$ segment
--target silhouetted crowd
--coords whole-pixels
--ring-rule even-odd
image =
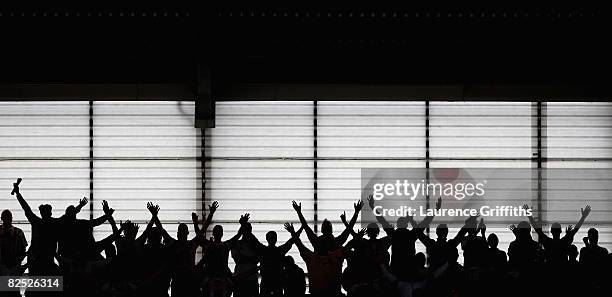
[[[61,217],[53,217],[51,204],[39,205],[39,214],[34,213],[20,192],[20,180],[13,184],[13,192],[31,225],[31,241],[29,246],[22,230],[12,225],[12,214],[8,209],[2,212],[0,234],[0,275],[20,276],[27,268],[29,276],[63,276],[63,292],[26,291],[26,296],[169,296],[237,296],[304,296],[308,285],[309,294],[315,296],[343,296],[343,290],[349,296],[580,296],[608,296],[611,291],[611,257],[606,249],[598,245],[598,230],[590,228],[579,253],[572,241],[592,209],[588,206],[581,210],[581,217],[574,227],[568,226],[563,234],[560,223],[552,223],[549,236],[543,232],[540,222],[531,217],[510,227],[515,237],[506,252],[498,249],[499,238],[493,232],[487,235],[484,220],[475,216],[467,218],[458,232],[451,237],[445,223],[435,227],[435,239],[430,238],[428,230],[435,217],[429,216],[418,222],[409,216],[399,218],[394,226],[380,216],[366,228],[354,231],[364,201],[355,202],[353,215],[348,221],[345,212],[340,217],[346,227],[339,236],[334,236],[331,222],[327,219],[322,222],[320,236],[312,230],[301,211],[301,203],[292,202],[301,226],[296,229],[292,223],[286,223],[285,228],[292,238],[277,246],[277,232],[267,232],[264,245],[253,234],[248,212],[237,221],[241,228],[230,238],[224,241],[222,225],[214,225],[211,238],[206,238],[206,232],[219,205],[215,202],[211,204],[200,229],[198,214],[192,213],[194,235],[190,238],[187,224],[180,223],[175,238],[169,234],[158,218],[160,207],[150,202],[146,206],[152,217],[139,235],[139,225],[129,221],[116,223],[113,217],[114,211],[105,200],[102,204],[104,215],[92,220],[77,219],[77,215],[88,202],[85,197],[75,206],[69,206]],[[106,223],[111,224],[112,234],[97,242],[92,229]],[[287,254],[294,244],[307,267],[307,274]],[[426,247],[426,254],[415,251],[418,240]],[[0,296],[20,296],[18,291],[3,291]],[[305,245],[299,237],[304,231],[312,249]],[[230,253],[235,263],[235,268],[232,272],[228,265]],[[196,252],[202,247],[202,259],[196,263]],[[463,251],[463,265],[458,262],[460,247]],[[367,202],[374,209],[375,200],[370,197]],[[537,241],[532,238],[532,227],[537,235]],[[435,208],[440,209],[442,202],[439,198]],[[386,235],[380,238],[380,225]]]

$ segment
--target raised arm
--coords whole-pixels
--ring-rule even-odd
[[[105,223],[108,219],[109,218],[105,215],[103,215],[90,221],[90,224],[92,227],[96,227],[101,225]]]
[[[108,218],[108,221],[110,224],[114,235],[119,236],[122,230],[118,229],[115,221],[112,215],[114,213],[114,209],[110,208],[106,200],[103,200],[102,204],[103,206],[103,210],[105,214]]]
[[[308,224],[302,213],[301,208],[301,203],[299,203],[299,204],[294,201],[292,201],[292,205],[294,209],[297,213],[302,227],[306,234],[310,242],[313,246],[315,246],[317,241],[317,237],[311,228]]]
[[[473,228],[477,228],[478,224],[478,215],[474,216],[471,216],[466,219],[464,225],[459,231],[455,237],[449,240],[448,241],[449,245],[454,246],[458,246],[464,239],[468,232],[468,229]]]
[[[281,254],[284,255],[290,250],[295,241],[292,236],[289,240],[288,240],[283,244],[278,247]],[[301,228],[296,231],[298,239],[300,235],[300,234],[303,230],[303,228]]]
[[[425,234],[424,229],[420,228],[418,228],[414,230],[416,231],[417,237],[426,248],[428,248],[428,249],[433,247],[435,243],[435,240],[430,238],[429,236]]]
[[[342,246],[346,241],[347,240],[349,235],[353,232],[353,228],[356,222],[360,212],[364,205],[363,201],[359,200],[358,202],[354,204],[354,212],[353,216],[343,232],[337,237],[336,238],[336,242],[338,246]]]
[[[238,231],[233,237],[226,241],[224,243],[231,247],[235,246],[239,238],[242,236],[243,232],[244,226],[248,221],[250,217],[249,213],[242,215],[239,220],[240,226],[240,227]]]
[[[119,238],[120,234],[123,230],[124,229],[118,229],[117,233],[114,233],[99,241],[95,242],[94,247],[96,255],[97,254],[101,253],[105,248]]]
[[[343,214],[340,215],[341,221],[345,227],[346,228],[350,227],[349,226],[349,222],[346,219],[346,213],[344,210]],[[354,230],[351,229],[350,231],[353,235],[355,234]]]
[[[417,228],[425,228],[430,225],[434,218],[433,214],[432,216],[426,216],[417,226]],[[436,203],[436,210],[438,210],[440,209],[442,204],[442,200],[441,197],[439,197]]]
[[[152,216],[150,220],[142,234],[136,240],[142,244],[144,244],[144,243],[154,224],[157,219],[157,216],[159,211],[159,207],[160,206],[156,205],[155,206],[150,202],[147,203],[147,208],[151,214]]]
[[[211,225],[214,213],[215,213],[219,206],[218,202],[216,201],[215,201],[210,205],[209,206],[209,213],[208,215],[204,221],[202,231],[202,238],[204,238],[209,226]]]
[[[80,199],[78,205],[74,208],[76,209],[76,213],[79,213],[84,206],[88,203],[88,199],[86,197],[82,197],[84,198]]]
[[[486,240],[486,235],[485,237],[486,230],[486,226],[484,222],[484,218],[481,218],[479,225],[478,223],[478,228],[477,233],[480,233],[482,238]]]
[[[394,227],[390,224],[388,222],[382,215],[377,215],[373,213],[374,214],[377,221],[383,228],[387,235],[391,235],[394,230]],[[373,199],[373,195],[368,196],[368,204],[371,210],[373,211],[375,206],[375,200]]]
[[[549,238],[543,231],[540,223],[535,221],[535,219],[531,216],[527,216],[528,219],[531,225],[534,229],[537,234],[538,234],[538,238],[541,240],[548,238]],[[524,206],[523,204],[523,209],[528,210],[529,210],[529,207],[526,203]]]
[[[308,254],[312,254],[313,252],[306,247],[301,241],[298,234],[295,230],[292,223],[285,223],[284,225],[285,229],[290,233],[292,238],[300,253],[300,254],[304,255]]]
[[[201,234],[201,231],[199,227],[199,218],[197,214],[198,213],[192,212],[192,220],[194,231],[194,232],[198,238],[204,234]]]
[[[569,232],[566,233],[569,235],[573,238],[573,237],[578,231],[583,224],[586,219],[590,213],[591,209],[590,205],[586,205],[586,206],[583,210],[581,207],[581,217],[577,223],[576,224],[574,228],[570,228]]]
[[[158,215],[154,215],[154,222],[155,226],[159,229],[162,236],[164,240],[164,242],[171,242],[176,240],[170,236],[163,226],[160,220],[159,219]],[[160,207],[156,205],[154,206],[150,201],[147,206],[147,207],[153,209],[157,214],[159,211]]]
[[[10,193],[15,195],[16,196],[19,203],[23,210],[24,210],[26,217],[30,223],[41,220],[39,217],[34,214],[31,208],[24,198],[23,197],[20,192],[19,185],[19,183],[13,183],[13,191]]]

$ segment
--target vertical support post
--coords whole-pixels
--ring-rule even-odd
[[[313,231],[314,229],[315,234],[318,234],[318,171],[317,173],[318,167],[318,156],[317,149],[318,145],[317,140],[317,129],[318,123],[317,119],[318,113],[318,104],[316,99],[313,102],[313,162],[313,168],[314,170],[313,175],[314,185],[313,192],[314,190],[313,196],[314,202],[313,208],[314,216],[313,221],[314,219],[314,226]]]
[[[206,128],[200,128],[200,135],[201,139],[200,143],[201,147],[200,155],[201,185],[201,213],[202,211],[201,219],[204,220],[206,213],[206,166],[206,148],[205,150],[206,142],[205,138],[206,132]]]
[[[89,102],[89,201],[90,199],[89,206],[89,210],[90,210],[89,214],[90,220],[94,220],[94,171],[93,173],[94,167],[94,155],[93,151],[94,147],[93,148],[94,143],[93,136],[94,138],[93,115],[93,102],[91,99]]]
[[[430,141],[429,143],[430,137],[430,120],[429,122],[430,114],[430,103],[428,99],[425,102],[425,170],[426,168],[425,175],[425,181],[428,185],[430,178]],[[429,193],[426,193],[426,209],[429,209],[430,205],[430,198]],[[430,231],[429,225],[426,230],[428,235]]]
[[[537,190],[538,192],[537,198],[538,196],[537,204],[538,202],[538,220],[542,223],[545,219],[543,208],[544,200],[544,192],[546,187],[544,162],[546,162],[546,125],[543,124],[546,120],[546,103],[539,100],[537,103],[537,150],[538,186]]]

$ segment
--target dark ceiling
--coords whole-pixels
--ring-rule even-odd
[[[605,74],[611,66],[609,32],[611,21],[609,10],[599,7],[564,7],[548,5],[498,8],[488,7],[413,6],[409,7],[285,7],[249,7],[236,4],[219,6],[169,7],[134,6],[129,7],[63,8],[0,7],[0,25],[2,29],[0,83],[196,83],[198,71],[209,67],[216,82],[220,84],[247,83],[351,83],[365,84],[382,83],[407,84],[604,84],[610,79]]]

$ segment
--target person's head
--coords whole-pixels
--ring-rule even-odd
[[[251,223],[247,222],[243,225],[243,229],[242,233],[245,235],[249,235],[252,234],[252,227]]]
[[[180,223],[178,226],[177,233],[177,237],[179,241],[187,241],[188,233],[189,235],[188,226],[184,223]]]
[[[135,224],[134,224],[130,222],[126,222],[124,225],[124,234],[127,239],[133,240],[135,239],[137,235],[138,229]]]
[[[596,245],[598,242],[598,233],[597,229],[593,228],[590,228],[587,233],[587,236],[590,244]]]
[[[13,220],[12,214],[10,210],[6,209],[7,210],[3,210],[0,216],[3,224],[3,226],[7,226],[7,227],[12,225],[12,218]]]
[[[497,248],[499,241],[499,240],[496,234],[494,233],[490,233],[487,239],[487,241],[488,245],[492,248]]]
[[[76,219],[77,211],[75,206],[71,205],[66,208],[65,213],[66,218],[74,220]]]
[[[291,256],[286,256],[285,255],[284,260],[285,267],[290,266],[291,266],[295,265],[295,261],[293,257]]]
[[[436,229],[436,234],[439,240],[440,239],[446,239],[448,235],[449,229],[448,231],[448,226],[445,224],[439,224]]]
[[[277,242],[277,233],[274,231],[270,231],[266,233],[266,240],[269,246],[275,246]]]
[[[380,230],[378,225],[375,223],[369,223],[367,226],[366,232],[369,238],[372,239],[376,239],[379,234]]]
[[[162,236],[161,229],[160,231],[158,227],[152,227],[149,232],[147,239],[148,243],[151,245],[156,246],[161,244]]]
[[[522,221],[518,223],[517,228],[517,237],[520,239],[531,239],[531,226],[529,222],[525,221]]]
[[[51,218],[52,214],[52,206],[48,204],[42,204],[39,206],[39,210],[42,219],[47,219]]]
[[[553,238],[557,239],[560,238],[560,235],[562,231],[561,224],[557,222],[556,222],[552,224],[551,227],[550,231],[553,237]]]
[[[569,246],[568,251],[568,255],[570,260],[576,261],[577,258],[579,254],[577,246],[572,244],[572,245]]]
[[[328,235],[333,235],[332,226],[331,222],[329,220],[325,219],[322,223],[321,227],[321,231],[323,235],[325,235],[330,236]]]
[[[465,227],[466,227],[468,235],[470,236],[474,236],[477,234],[478,230],[477,228],[478,224],[476,220],[467,220],[466,223]]]
[[[397,227],[398,228],[402,229],[406,229],[408,227],[408,223],[409,223],[407,218],[405,217],[402,217],[398,218],[396,223]]]
[[[216,225],[213,227],[213,231],[212,233],[215,240],[221,240],[223,236],[223,227],[220,225]]]

